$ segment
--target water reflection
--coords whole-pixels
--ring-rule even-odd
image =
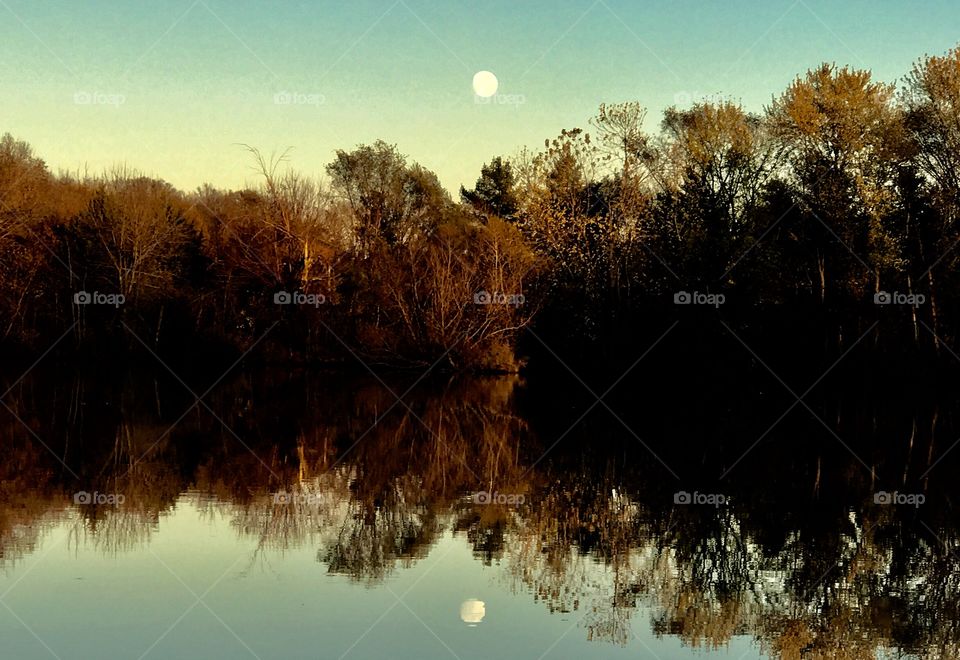
[[[897,483],[924,489],[923,507],[877,504],[874,494],[895,461],[875,454],[873,473],[864,475],[851,456],[789,444],[790,486],[763,469],[769,449],[731,479],[711,484],[725,489],[726,501],[705,505],[675,503],[678,484],[642,446],[596,419],[542,457],[555,438],[546,431],[564,406],[549,407],[546,423],[517,400],[525,388],[516,377],[426,383],[400,405],[384,386],[367,378],[256,376],[230,382],[212,399],[210,415],[161,380],[91,381],[30,378],[7,401],[32,432],[11,415],[2,418],[0,480],[0,566],[9,571],[38,548],[45,534],[66,524],[71,546],[108,555],[143,552],[168,516],[193,510],[200,521],[227,520],[239,540],[255,541],[250,563],[309,547],[325,571],[374,587],[427,558],[443,537],[453,534],[469,543],[476,561],[498,569],[499,590],[527,596],[542,606],[543,615],[576,616],[587,640],[629,645],[639,611],[657,636],[679,638],[687,649],[722,649],[738,636],[751,636],[763,654],[780,658],[872,658],[889,651],[931,658],[960,658],[960,579],[950,460],[920,482],[937,454],[897,475]],[[488,604],[474,595],[459,604],[460,622],[476,627],[488,616]],[[890,450],[902,454],[933,440],[916,431],[907,444]],[[711,465],[700,464],[682,475],[698,485]],[[887,441],[878,430],[869,438],[876,446]],[[76,498],[78,492],[122,497]],[[935,429],[930,419],[913,426]],[[390,388],[403,392],[407,381]]]
[[[483,601],[473,598],[463,601],[460,607],[460,617],[463,622],[469,625],[476,625],[482,622],[486,612],[485,604]]]

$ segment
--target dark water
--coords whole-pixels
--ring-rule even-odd
[[[870,379],[825,381],[799,403],[777,379],[748,363],[735,383],[689,367],[656,377],[640,368],[597,403],[613,380],[580,381],[563,371],[531,377],[459,378],[236,371],[220,382],[202,375],[178,381],[165,372],[139,369],[120,374],[39,367],[5,393],[0,411],[0,655],[5,658],[637,658],[793,658],[960,657],[960,587],[954,409],[950,401],[917,394],[910,383],[875,394]],[[814,380],[787,369],[797,397]]]

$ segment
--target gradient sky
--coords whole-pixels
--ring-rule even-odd
[[[655,130],[662,108],[713,94],[731,95],[757,111],[801,72],[825,60],[869,68],[882,80],[895,83],[923,53],[942,53],[960,41],[960,4],[955,0],[923,0],[922,4],[888,0],[585,0],[579,1],[375,0],[327,1],[171,0],[144,2],[96,0],[0,0],[0,130],[30,142],[53,169],[98,171],[121,162],[189,190],[204,182],[235,188],[255,180],[241,142],[269,152],[291,146],[293,167],[319,175],[335,150],[382,138],[435,172],[451,191],[476,179],[481,163],[524,145],[537,147],[564,128],[584,125],[602,101],[639,100],[650,109],[648,127]],[[490,69],[500,78],[501,103],[476,104],[470,85],[474,72]],[[276,104],[276,94],[293,94],[300,103]]]

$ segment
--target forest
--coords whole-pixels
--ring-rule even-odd
[[[491,158],[471,188],[461,187],[455,200],[434,174],[385,141],[337,151],[321,179],[304,176],[290,166],[290,152],[269,154],[247,147],[259,175],[257,187],[232,192],[204,186],[188,193],[122,166],[96,176],[52,172],[28,144],[6,134],[0,143],[0,353],[11,356],[40,354],[56,343],[58,351],[96,356],[146,347],[162,355],[235,356],[261,342],[271,359],[323,364],[366,362],[400,367],[433,365],[448,370],[515,371],[546,345],[574,360],[614,360],[623,347],[657,337],[676,318],[693,319],[694,330],[710,319],[836,351],[869,334],[869,351],[952,362],[960,287],[957,275],[960,199],[960,54],[960,49],[920,58],[898,85],[877,81],[865,70],[825,63],[799,76],[758,114],[731,100],[715,100],[665,109],[656,133],[647,132],[647,111],[640,102],[601,104],[595,116],[534,148]]]

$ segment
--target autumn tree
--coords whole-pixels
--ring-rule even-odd
[[[687,110],[668,108],[664,114],[655,170],[660,189],[659,203],[656,213],[657,250],[673,265],[687,283],[715,284],[761,233],[761,212],[768,186],[776,167],[775,150],[765,126],[759,117],[746,112],[738,105],[728,102],[697,104]]]
[[[779,141],[790,166],[788,175],[795,187],[796,199],[803,213],[801,227],[805,243],[814,254],[820,300],[841,296],[861,299],[879,289],[881,273],[892,274],[902,270],[901,237],[897,227],[891,226],[890,215],[895,201],[893,183],[902,151],[901,120],[893,101],[893,86],[872,81],[870,72],[824,64],[794,81],[768,109],[767,116],[772,131]]]
[[[127,311],[148,321],[151,336],[158,339],[169,304],[182,301],[199,255],[199,238],[194,227],[186,218],[186,206],[179,193],[166,183],[119,170],[96,183],[96,191],[86,208],[70,225],[69,258],[74,262],[78,289],[123,295],[125,302],[115,313]],[[107,311],[79,305],[77,312],[82,320],[88,315]]]
[[[905,108],[905,123],[910,142],[912,160],[918,175],[908,180],[904,194],[912,214],[916,238],[915,264],[914,271],[925,276],[930,298],[931,320],[935,334],[939,332],[941,278],[945,278],[946,287],[952,291],[959,283],[953,275],[958,257],[954,249],[960,238],[957,221],[960,216],[960,48],[956,48],[941,56],[928,56],[916,63],[906,79],[902,98]]]
[[[343,301],[350,313],[337,327],[353,340],[356,350],[372,358],[386,361],[431,364],[439,360],[458,368],[516,369],[518,363],[514,354],[515,335],[528,322],[537,306],[532,298],[527,302],[528,285],[536,260],[517,229],[493,214],[482,223],[453,202],[432,172],[415,163],[411,164],[393,147],[379,142],[347,152],[340,151],[328,167],[335,204],[341,204],[349,215],[354,232],[353,261],[342,282]],[[487,173],[505,182],[509,169],[501,163]]]
[[[0,339],[10,337],[30,341],[43,332],[44,327],[58,323],[58,299],[70,276],[68,263],[57,263],[56,257],[59,243],[58,228],[64,217],[59,213],[62,206],[70,206],[72,196],[68,184],[61,185],[48,171],[45,162],[36,156],[28,144],[5,133],[0,140],[0,320]]]
[[[625,312],[630,307],[631,290],[643,293],[640,277],[651,254],[643,244],[650,197],[646,189],[645,138],[639,126],[644,113],[636,103],[603,107],[593,122],[601,138],[596,140],[580,127],[562,131],[558,137],[544,142],[544,149],[530,158],[520,159],[520,226],[532,247],[546,259],[540,285],[546,307],[538,320],[551,345],[573,344],[580,351],[588,342],[592,349],[606,350],[611,344],[602,340],[627,327]],[[548,328],[562,326],[565,332],[553,336]]]
[[[597,114],[590,121],[598,136],[598,149],[600,160],[607,165],[608,174],[614,182],[615,197],[612,216],[621,224],[632,226],[643,211],[648,197],[647,183],[650,178],[650,165],[653,155],[651,140],[642,127],[648,111],[638,102],[625,102],[617,104],[601,104]]]
[[[351,151],[337,150],[335,160],[326,167],[334,193],[346,202],[353,215],[358,245],[362,253],[367,252],[375,241],[381,240],[390,245],[402,243],[417,233],[429,233],[443,215],[449,204],[449,197],[440,185],[436,175],[416,164],[408,166],[405,157],[392,145],[377,140],[373,145],[362,145]]]

